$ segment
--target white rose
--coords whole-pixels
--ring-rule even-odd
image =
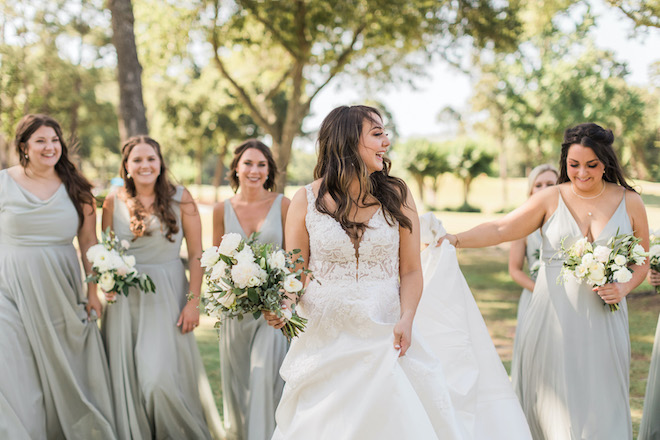
[[[632,254],[632,256],[636,265],[640,265],[644,264],[646,260],[647,254],[644,249],[640,244],[636,244],[633,249]]]
[[[225,277],[226,277],[226,270],[228,266],[227,265],[224,261],[220,260],[214,264],[210,275],[210,279],[213,281],[218,281]]]
[[[649,254],[652,257],[659,257],[660,255],[660,244],[657,244],[650,247]]]
[[[251,287],[256,287],[262,284],[262,283],[261,279],[258,276],[254,275],[249,279],[248,284],[248,286]]]
[[[102,244],[95,244],[89,248],[86,254],[87,259],[90,263],[94,264],[94,262],[99,255],[103,253],[107,253],[107,252],[105,248]]]
[[[254,263],[255,257],[254,259],[254,254],[252,250],[249,246],[245,246],[241,251],[234,254],[234,258],[237,262],[237,264],[247,264]]]
[[[591,265],[594,261],[594,255],[591,253],[587,253],[583,255],[581,260],[581,264],[587,266]]]
[[[223,236],[219,247],[218,248],[218,252],[223,255],[232,256],[240,244],[242,239],[240,234],[236,233],[228,233]]]
[[[285,278],[283,285],[285,291],[289,293],[296,293],[298,292],[302,289],[303,285],[301,281],[297,279],[295,275],[290,275]]]
[[[200,258],[200,262],[201,266],[207,268],[215,265],[220,259],[218,249],[219,248],[214,246],[205,250]]]
[[[283,316],[287,321],[291,319],[293,315],[291,310],[287,307],[284,304],[281,309],[281,312]]]
[[[232,293],[228,293],[219,299],[219,303],[223,306],[228,309],[232,307],[235,304],[236,300],[236,295]]]
[[[113,274],[109,272],[104,272],[99,278],[98,284],[105,292],[109,292],[115,287],[115,283]]]
[[[117,268],[116,272],[119,276],[123,276],[122,277],[127,275],[130,269],[127,265],[126,266],[125,264]]]
[[[252,277],[258,275],[259,267],[255,263],[245,264],[239,264],[234,265],[231,269],[232,280],[236,286],[242,289],[248,287],[249,282]]]
[[[592,265],[589,267],[589,277],[593,279],[599,280],[605,277],[605,266],[601,263],[597,263]]]
[[[625,257],[622,255],[617,255],[614,259],[614,263],[619,266],[623,266],[625,265],[627,261]]]
[[[286,266],[286,258],[285,253],[281,250],[277,250],[279,251],[274,252],[268,256],[268,263],[269,267],[278,269],[283,270]]]
[[[605,246],[599,245],[594,249],[593,254],[594,258],[598,261],[602,263],[606,263],[608,261],[611,251],[611,249]]]
[[[625,283],[631,280],[632,276],[632,272],[628,269],[626,268],[622,268],[614,272],[613,276],[614,280],[621,283]]]
[[[123,248],[123,249],[128,250],[130,247],[130,242],[128,240],[122,239],[120,243]]]
[[[115,270],[119,268],[125,264],[123,259],[119,253],[114,250],[111,250],[109,255],[108,262],[110,269],[115,269]]]

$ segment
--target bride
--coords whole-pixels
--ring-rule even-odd
[[[287,219],[285,236],[287,249],[300,249],[315,278],[298,306],[301,314],[309,319],[306,331],[293,342],[281,368],[281,374],[286,383],[276,414],[277,427],[272,439],[478,439],[477,412],[490,405],[479,399],[479,353],[460,351],[473,343],[469,337],[453,341],[447,338],[452,329],[430,325],[425,327],[437,337],[430,346],[412,325],[424,287],[420,255],[420,227],[413,199],[403,180],[389,175],[390,161],[384,156],[390,144],[384,129],[381,115],[376,109],[364,106],[335,108],[323,121],[319,134],[319,158],[314,173],[317,180],[298,191],[292,200]],[[492,393],[506,409],[497,413],[501,432],[482,433],[482,438],[529,439],[528,429],[502,366],[497,358],[496,383],[506,382],[504,394]],[[284,322],[273,314],[265,314],[269,324],[279,329]],[[466,287],[464,281],[455,285],[462,300]],[[451,356],[458,353],[464,355],[464,366]],[[443,371],[446,364],[459,371]],[[491,383],[490,388],[500,391],[502,387]]]

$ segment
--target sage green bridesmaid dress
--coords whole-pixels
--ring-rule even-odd
[[[79,259],[72,242],[77,233],[79,221],[77,213],[63,184],[48,200],[42,200],[20,186],[5,170],[0,170],[0,439],[116,439],[109,373],[101,336],[95,320],[88,320],[85,307],[87,300],[83,290]]]
[[[620,304],[620,310],[613,313],[589,285],[571,280],[562,284],[558,282],[563,261],[559,255],[562,239],[568,247],[583,236],[581,230],[559,193],[557,209],[542,227],[541,265],[530,302],[519,329],[519,352],[512,365],[512,379],[533,436],[534,440],[632,440],[632,430],[629,398],[630,341],[628,327],[628,312],[625,297]],[[617,233],[626,234],[633,233],[622,189],[622,200],[599,236],[595,238],[594,245],[604,245]]]
[[[128,254],[135,256],[137,270],[150,276],[156,285],[156,293],[144,293],[135,288],[131,289],[128,296],[118,295],[115,303],[107,306],[102,325],[108,356],[118,419],[118,434],[121,439],[199,439],[222,438],[222,427],[193,332],[182,334],[176,323],[187,300],[188,285],[183,264],[179,255],[183,237],[180,216],[180,204],[184,187],[178,187],[172,201],[179,228],[171,243],[165,236],[157,216],[147,218],[149,234],[132,241],[133,235],[130,229],[130,216],[127,206],[119,197],[114,197],[113,228],[118,238],[128,240],[131,244]]]
[[[256,320],[251,316],[246,316],[240,321],[234,319],[224,321],[220,328],[220,359],[222,379],[224,427],[229,440],[259,440],[270,439],[275,429],[275,411],[281,397],[284,383],[279,373],[280,368],[288,349],[288,344],[281,331],[271,328],[262,317]],[[265,243],[272,243],[282,248],[283,228],[281,217],[282,195],[279,195],[273,203],[261,227],[258,240]],[[235,232],[247,238],[228,199],[224,204],[224,224],[226,233]]]
[[[648,378],[645,397],[642,421],[640,426],[638,440],[660,440],[660,318],[656,332]]]

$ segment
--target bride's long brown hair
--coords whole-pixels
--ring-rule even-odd
[[[146,209],[138,199],[135,185],[133,180],[128,174],[126,166],[130,153],[135,146],[143,143],[153,147],[160,160],[160,173],[155,183],[155,189],[154,214],[160,219],[162,227],[166,230],[165,236],[170,242],[174,242],[173,235],[179,232],[177,218],[171,205],[173,196],[176,192],[176,187],[169,179],[167,169],[162,156],[160,145],[151,137],[142,135],[129,138],[122,147],[122,160],[120,170],[120,175],[124,180],[124,193],[131,202],[129,206],[130,219],[130,229],[134,236],[133,240],[145,235],[149,235],[145,221],[147,214]]]
[[[383,118],[378,110],[368,106],[358,105],[356,106],[341,106],[331,111],[322,123],[318,136],[319,156],[314,172],[315,179],[322,179],[315,204],[318,211],[333,216],[352,239],[359,239],[367,226],[367,222],[355,222],[348,217],[354,206],[363,207],[381,204],[387,223],[393,226],[395,221],[412,232],[412,221],[403,213],[402,206],[408,206],[408,188],[402,179],[389,175],[391,161],[384,156],[382,170],[369,174],[358,149],[363,126],[365,122],[380,123],[375,117]],[[359,192],[355,201],[349,197],[349,188],[356,179],[359,184]],[[324,196],[327,192],[335,203],[334,209],[329,209]],[[377,202],[369,201],[372,196]]]

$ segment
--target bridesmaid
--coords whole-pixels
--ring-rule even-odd
[[[177,438],[206,439],[223,435],[220,421],[193,333],[199,322],[199,298],[202,276],[199,260],[201,253],[201,225],[199,212],[189,192],[181,186],[174,186],[169,179],[159,144],[148,136],[136,136],[127,140],[123,147],[120,174],[125,183],[123,188],[108,196],[104,202],[102,219],[103,229],[110,227],[118,237],[131,243],[128,253],[136,258],[136,267],[139,272],[148,274],[155,282],[156,292],[152,294],[132,289],[127,297],[106,294],[106,298],[116,302],[106,308],[102,328],[106,342],[117,414],[121,415],[118,430],[119,437],[123,439]],[[182,238],[186,239],[191,281],[189,286],[180,256]]]
[[[540,251],[542,240],[540,229],[537,229],[531,234],[524,238],[512,242],[510,247],[508,268],[511,278],[523,288],[519,302],[517,316],[517,323],[516,334],[520,327],[534,288],[539,263]],[[558,172],[554,166],[550,164],[543,164],[533,168],[528,177],[528,197],[544,189],[555,185],[558,178]],[[514,342],[514,348],[513,357],[516,358],[518,353],[515,341],[519,339],[517,333]],[[523,271],[525,257],[527,259],[528,271],[527,273]],[[535,265],[537,270],[533,270]]]
[[[638,440],[660,440],[660,319],[655,336],[655,341],[652,353],[652,357],[646,391],[642,421],[640,426]],[[648,279],[651,285],[655,287],[660,285],[660,272],[653,270],[649,270]]]
[[[279,374],[279,369],[288,349],[287,341],[281,332],[270,327],[263,318],[256,319],[247,315],[242,321],[230,320],[223,322],[220,328],[220,359],[222,378],[224,423],[228,439],[253,440],[270,439],[275,428],[274,414],[282,393],[284,383]],[[283,228],[290,200],[273,191],[277,168],[269,148],[258,140],[249,139],[236,148],[230,171],[230,184],[237,195],[215,205],[213,219],[213,245],[219,245],[224,234],[234,232],[246,237],[259,231],[258,240],[282,247],[284,239]]]
[[[70,161],[60,125],[49,116],[36,114],[23,117],[18,125],[15,139],[20,165],[0,171],[0,354],[0,439],[115,439],[116,435],[107,362],[96,320],[102,311],[95,284],[88,285],[86,299],[83,292],[79,261],[72,240],[77,235],[85,271],[89,272],[91,267],[85,256],[87,249],[97,242],[95,228],[96,212],[90,184]]]
[[[612,132],[592,123],[584,123],[566,130],[561,150],[560,175],[556,189],[539,192],[518,208],[501,219],[483,224],[456,235],[445,236],[453,246],[471,248],[488,246],[524,237],[540,227],[542,236],[541,265],[530,302],[520,327],[519,355],[512,365],[512,380],[535,440],[632,440],[629,392],[630,345],[626,296],[644,280],[648,267],[648,258],[644,264],[631,267],[634,271],[630,281],[609,283],[597,288],[572,280],[558,285],[562,264],[560,250],[563,242],[568,247],[584,236],[595,245],[604,245],[616,234],[633,234],[639,238],[643,247],[648,250],[649,241],[647,217],[642,199],[626,181],[614,149]],[[611,313],[608,304],[620,304],[620,310]]]

